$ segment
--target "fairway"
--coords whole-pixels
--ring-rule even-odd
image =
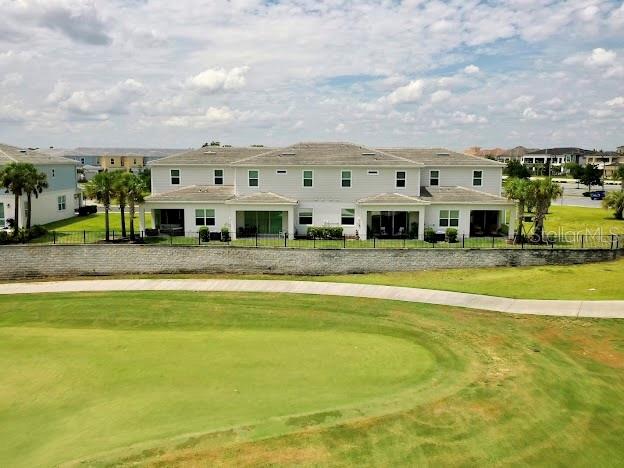
[[[524,463],[612,465],[624,455],[621,395],[624,390],[624,322],[507,316],[447,307],[376,300],[302,295],[146,292],[138,293],[56,294],[4,297],[0,299],[0,450],[0,466],[48,466],[66,463],[183,466],[202,464],[251,465],[269,463],[316,465],[355,465]]]

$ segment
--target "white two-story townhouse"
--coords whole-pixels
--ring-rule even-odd
[[[77,179],[76,162],[65,158],[48,154],[39,150],[24,149],[0,143],[0,167],[15,162],[31,163],[40,171],[46,174],[48,186],[37,198],[32,197],[32,209],[31,220],[32,224],[43,224],[71,217],[80,202],[80,192],[77,186]],[[6,193],[6,189],[0,189],[0,228],[4,227],[9,219],[14,219],[16,209],[14,195],[10,193]],[[27,197],[22,196],[17,207],[19,211],[19,227],[24,227],[26,223]]]
[[[171,156],[152,162],[152,192],[145,205],[152,213],[153,227],[170,232],[197,232],[203,225],[216,232],[226,225],[234,238],[268,234],[304,235],[310,226],[341,226],[345,234],[362,238],[404,236],[423,238],[425,228],[429,227],[440,233],[453,227],[466,236],[496,234],[504,220],[504,212],[513,208],[513,204],[501,196],[502,163],[438,149],[374,149],[347,143],[299,143],[286,148],[205,148]]]

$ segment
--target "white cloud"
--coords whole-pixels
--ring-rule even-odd
[[[107,89],[86,91],[82,90],[70,92],[67,91],[66,85],[57,83],[53,91],[48,96],[48,102],[56,102],[60,108],[74,114],[86,116],[91,116],[97,119],[107,119],[110,114],[123,114],[127,112],[130,105],[144,94],[144,89],[143,84],[133,79],[127,79]]]
[[[452,94],[450,91],[446,90],[440,90],[433,92],[430,99],[432,103],[438,103],[446,100],[450,98]]]
[[[336,125],[335,130],[336,133],[344,133],[348,130],[347,129],[344,123],[340,123]]]
[[[0,87],[6,88],[19,86],[23,81],[23,76],[19,73],[7,73],[4,77],[0,82]]]
[[[602,48],[595,48],[586,60],[585,64],[590,67],[602,67],[610,65],[614,62],[617,56],[616,52],[611,50],[607,50]]]
[[[396,89],[384,98],[385,101],[392,105],[415,102],[419,100],[423,94],[424,84],[424,80],[414,80],[407,84]]]
[[[463,124],[487,123],[487,118],[480,116],[475,115],[477,114],[466,113],[462,111],[455,111],[452,116],[453,120],[458,123]]]
[[[238,118],[240,114],[226,106],[221,107],[209,107],[203,114],[192,116],[187,115],[183,116],[173,116],[165,120],[164,124],[168,126],[175,127],[204,128],[226,124],[231,122]]]
[[[471,64],[467,66],[466,66],[463,71],[467,74],[476,74],[480,72],[480,68],[479,67],[472,64]]]
[[[624,96],[618,96],[614,98],[605,102],[606,105],[610,107],[623,108],[624,108]]]
[[[236,67],[229,70],[221,68],[208,69],[190,78],[186,83],[191,87],[201,92],[212,93],[223,90],[227,91],[232,90],[240,89],[244,87],[246,83],[245,76],[250,67],[245,66],[243,67]]]

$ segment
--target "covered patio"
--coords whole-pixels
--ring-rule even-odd
[[[282,236],[287,234],[290,239],[294,238],[295,222],[294,207],[298,204],[297,200],[292,199],[270,192],[258,192],[237,197],[225,202],[231,206],[234,223],[232,234],[233,238],[240,238],[260,236]]]
[[[383,193],[357,200],[362,214],[362,218],[366,220],[366,229],[360,229],[360,235],[362,239],[374,238],[405,238],[422,239],[424,235],[424,210],[429,203],[415,197],[397,193]]]

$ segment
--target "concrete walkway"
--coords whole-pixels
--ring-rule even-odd
[[[40,293],[75,292],[138,291],[200,291],[223,292],[260,292],[310,294],[372,298],[445,305],[508,313],[578,317],[611,318],[624,318],[624,301],[572,301],[513,299],[473,294],[404,287],[343,283],[270,280],[166,279],[113,279],[109,280],[91,280],[9,283],[0,284],[0,295]]]

